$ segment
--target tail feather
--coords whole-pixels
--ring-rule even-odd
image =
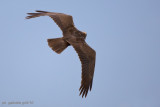
[[[62,38],[56,38],[54,39],[48,39],[48,44],[51,49],[52,47],[52,50],[59,54],[70,45],[68,42],[67,42]]]

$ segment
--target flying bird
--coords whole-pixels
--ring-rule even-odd
[[[54,20],[54,21],[59,27],[62,31],[63,35],[64,36],[60,38],[48,39],[48,44],[50,48],[54,51],[59,54],[69,46],[73,46],[73,47],[78,54],[80,60],[82,65],[81,85],[79,89],[80,93],[79,95],[85,96],[86,97],[89,89],[91,92],[92,86],[94,73],[95,65],[96,54],[95,50],[90,47],[85,41],[87,35],[86,33],[79,30],[75,27],[72,16],[66,14],[53,12],[41,11],[37,10],[36,13],[27,13],[29,16],[26,17],[26,19],[35,18],[41,16],[48,16]]]

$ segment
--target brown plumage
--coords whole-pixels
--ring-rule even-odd
[[[85,41],[86,35],[86,33],[78,30],[75,26],[73,22],[72,16],[61,13],[50,12],[42,11],[35,11],[38,13],[27,13],[30,15],[25,18],[28,19],[33,18],[41,16],[47,16],[51,17],[60,28],[61,29],[63,33],[63,37],[59,38],[52,39],[48,39],[48,44],[52,49],[54,51],[59,54],[70,45],[74,46],[73,47],[76,51],[77,52],[81,62],[82,66],[82,76],[81,85],[79,89],[80,91],[80,95],[85,96],[86,98],[89,89],[91,92],[93,79],[94,74],[95,62],[96,56],[96,52],[89,46],[88,45]]]

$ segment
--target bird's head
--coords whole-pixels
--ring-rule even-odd
[[[87,35],[87,33],[85,32],[81,32],[85,35]]]
[[[86,32],[82,32],[82,33],[84,37],[85,39],[87,35],[87,33]]]

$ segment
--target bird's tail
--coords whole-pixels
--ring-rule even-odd
[[[59,54],[70,45],[69,43],[62,38],[57,38],[53,39],[48,39],[48,44],[51,49],[52,47],[52,50]]]

